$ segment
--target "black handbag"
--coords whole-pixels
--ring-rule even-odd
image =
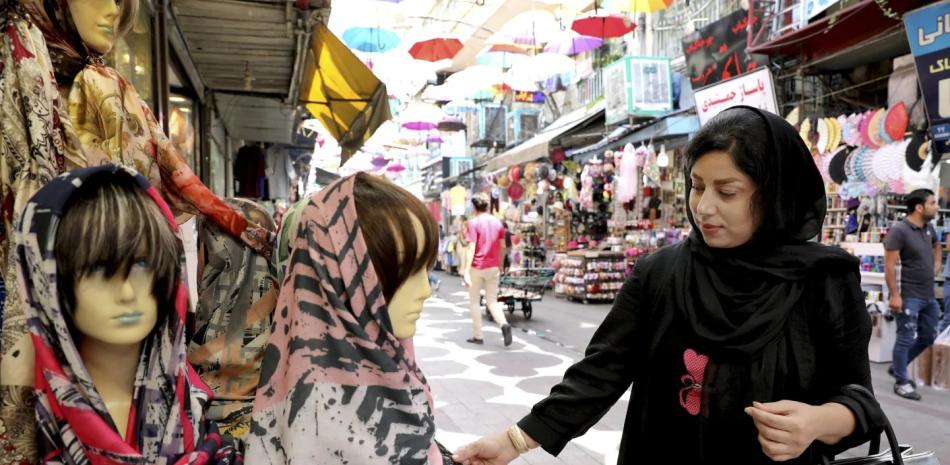
[[[934,451],[915,453],[911,446],[899,444],[895,433],[885,414],[883,432],[888,441],[889,451],[880,451],[881,441],[879,436],[872,438],[868,456],[847,458],[831,461],[826,456],[822,458],[822,465],[941,465]],[[867,396],[873,397],[872,393],[863,386],[855,384],[846,387],[859,392]]]

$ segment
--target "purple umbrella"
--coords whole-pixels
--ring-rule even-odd
[[[439,135],[438,134],[434,134],[429,136],[428,136],[426,140],[427,143],[440,143],[444,142],[443,138]]]
[[[602,39],[595,37],[581,35],[573,31],[569,31],[560,35],[545,46],[544,52],[556,53],[563,55],[571,56],[599,48],[603,43]]]

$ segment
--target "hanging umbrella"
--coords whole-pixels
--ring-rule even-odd
[[[517,80],[544,81],[550,77],[574,71],[575,66],[575,61],[566,56],[554,53],[541,53],[513,67],[508,73]]]
[[[625,16],[617,15],[594,15],[575,20],[572,24],[572,30],[582,35],[595,37],[603,39],[622,36],[634,30],[637,26]]]
[[[476,57],[477,64],[493,66],[505,69],[510,67],[528,58],[528,51],[515,45],[498,44],[491,45],[482,50]]]
[[[464,47],[460,40],[452,38],[434,38],[427,40],[417,42],[410,48],[409,52],[415,59],[433,62],[454,58],[457,53]]]
[[[539,90],[538,81],[534,80],[532,76],[525,76],[518,73],[516,68],[513,68],[513,70],[506,73],[505,78],[506,78],[505,85],[516,91],[529,91],[533,92]]]
[[[379,169],[389,164],[389,160],[381,155],[374,156],[370,162],[374,168]]]
[[[405,166],[397,162],[386,167],[386,171],[390,172],[391,173],[399,173],[406,170]]]
[[[440,135],[436,134],[431,134],[433,135],[429,135],[426,139],[426,143],[436,143],[440,144],[444,141],[442,137]]]
[[[465,130],[467,126],[460,118],[454,117],[448,117],[439,122],[438,127],[439,131],[452,132],[456,132]]]
[[[640,13],[654,13],[666,9],[672,5],[673,0],[606,0],[603,4],[604,7],[613,10]]]
[[[581,35],[572,30],[564,32],[545,46],[544,52],[555,53],[571,56],[599,48],[603,43],[602,39],[595,37]]]
[[[492,66],[482,65],[474,65],[450,76],[446,80],[447,84],[457,85],[464,87],[480,88],[500,84],[504,82],[504,74],[500,68]]]
[[[378,53],[384,52],[395,48],[399,45],[400,41],[399,37],[391,30],[375,27],[353,27],[344,31],[342,38],[345,43],[351,48],[365,52]]]
[[[555,38],[561,31],[561,26],[553,13],[542,10],[530,10],[517,15],[506,23],[493,38],[492,42],[513,42],[517,44],[533,46],[539,46]]]
[[[443,111],[438,107],[430,104],[419,102],[412,102],[400,116],[400,120],[403,128],[419,131],[426,131],[436,129],[439,123],[445,116]]]
[[[465,99],[457,99],[449,102],[443,106],[443,109],[446,113],[456,115],[466,113],[473,113],[478,111],[478,105],[473,101]]]

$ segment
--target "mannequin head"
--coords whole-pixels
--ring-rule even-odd
[[[75,340],[86,337],[111,345],[137,344],[147,337],[157,325],[165,321],[165,312],[174,307],[175,289],[180,277],[179,260],[182,247],[156,203],[127,174],[120,172],[96,176],[83,184],[67,205],[56,236],[55,253],[61,304]]]
[[[67,0],[70,16],[76,33],[89,51],[99,55],[103,55],[111,51],[118,37],[127,32],[135,18],[138,8],[138,0]]]
[[[372,263],[380,282],[387,305],[394,335],[402,340],[415,334],[415,324],[421,312],[423,303],[432,293],[426,276],[435,260],[438,248],[438,227],[432,215],[421,201],[410,193],[384,178],[362,173],[356,175],[354,194],[357,213]]]

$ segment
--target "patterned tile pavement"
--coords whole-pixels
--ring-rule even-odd
[[[419,321],[415,342],[418,360],[431,385],[436,403],[437,438],[451,450],[483,436],[502,431],[528,413],[532,405],[546,396],[552,386],[558,382],[566,369],[580,357],[579,353],[527,332],[515,329],[513,345],[505,349],[499,327],[487,320],[483,324],[485,344],[480,346],[464,342],[471,336],[471,321],[469,317],[467,293],[458,291],[434,297],[427,302],[423,316]],[[626,394],[587,434],[575,440],[556,458],[541,450],[533,451],[512,463],[529,464],[615,464],[628,397]]]

